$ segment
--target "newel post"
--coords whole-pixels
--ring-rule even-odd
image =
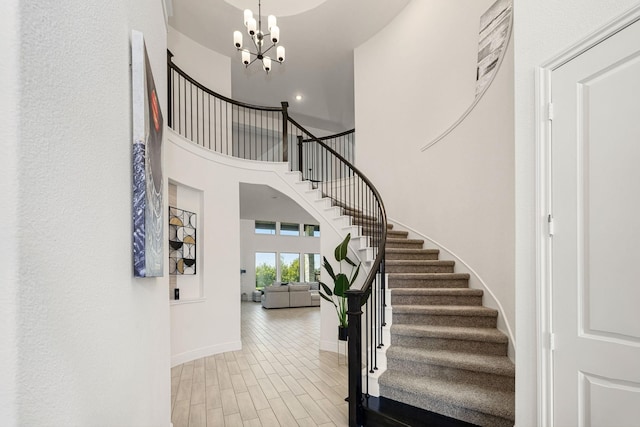
[[[167,89],[168,87],[167,96],[167,113],[168,127],[172,128],[173,103],[172,80],[172,58],[174,55],[167,49]]]
[[[283,147],[283,162],[288,162],[288,108],[289,104],[285,101],[281,102],[282,108],[282,135],[283,141],[282,139]]]
[[[298,169],[301,173],[302,174],[302,178],[304,181],[303,163],[303,139],[302,135],[298,135],[297,137],[298,155]]]
[[[361,308],[364,292],[360,290],[348,290],[346,293],[348,300],[348,309],[347,313],[348,317],[348,401],[349,427],[357,427],[363,425],[362,389],[362,341],[361,335],[362,331],[361,320],[362,312]]]

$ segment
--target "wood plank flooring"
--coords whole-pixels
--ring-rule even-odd
[[[243,302],[241,320],[242,350],[215,355],[176,366],[171,371],[171,386],[172,420],[174,427],[222,427],[323,426],[347,426],[347,404],[344,400],[347,394],[347,370],[343,355],[339,362],[337,353],[319,351],[320,311],[318,307],[265,310],[259,303]]]

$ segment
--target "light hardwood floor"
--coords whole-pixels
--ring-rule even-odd
[[[171,371],[171,387],[172,420],[174,427],[285,426],[347,426],[347,404],[344,400],[347,394],[347,371],[343,356],[319,350],[320,311],[318,307],[265,310],[259,303],[242,302],[242,350],[215,355],[174,367]]]

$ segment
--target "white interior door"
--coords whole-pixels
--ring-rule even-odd
[[[555,427],[591,426],[616,427],[640,425],[640,22],[636,22],[553,71],[551,76],[552,100],[554,109],[551,144],[551,203],[555,232],[552,238],[551,272],[552,312],[551,328],[554,336],[553,367],[553,419]]]

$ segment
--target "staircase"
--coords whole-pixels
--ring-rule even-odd
[[[423,240],[409,239],[407,232],[389,229],[386,246],[386,269],[391,298],[390,347],[386,351],[386,371],[377,379],[382,397],[481,426],[501,427],[514,425],[515,412],[514,408],[515,366],[507,356],[508,337],[495,328],[498,311],[481,306],[483,291],[468,288],[469,275],[454,273],[454,261],[439,261],[437,250],[423,249]]]
[[[468,288],[469,275],[454,273],[454,262],[438,260],[438,251],[423,249],[423,240],[409,239],[407,232],[393,230],[387,219],[383,202],[373,183],[346,158],[331,140],[353,132],[348,132],[321,139],[315,137],[289,115],[286,101],[279,107],[258,107],[231,100],[208,89],[194,80],[172,62],[172,54],[168,53],[168,125],[179,135],[206,149],[220,153],[225,157],[268,162],[298,195],[304,197],[310,206],[329,221],[335,229],[352,235],[352,249],[358,251],[367,274],[362,289],[349,292],[349,358],[349,391],[348,409],[350,426],[367,425],[418,425],[459,426],[467,423],[496,427],[514,425],[514,367],[507,355],[508,338],[496,329],[497,311],[482,307],[482,291]],[[364,402],[361,375],[363,371],[373,378],[381,397],[375,413],[372,398]],[[201,113],[187,118],[187,111],[192,112],[192,98],[180,94],[195,91],[203,97]],[[384,285],[386,276],[392,315],[384,318]],[[413,406],[412,416],[401,420],[395,414],[407,412],[404,404]],[[357,308],[368,298],[367,316],[363,316]],[[377,353],[385,353],[378,363]]]

